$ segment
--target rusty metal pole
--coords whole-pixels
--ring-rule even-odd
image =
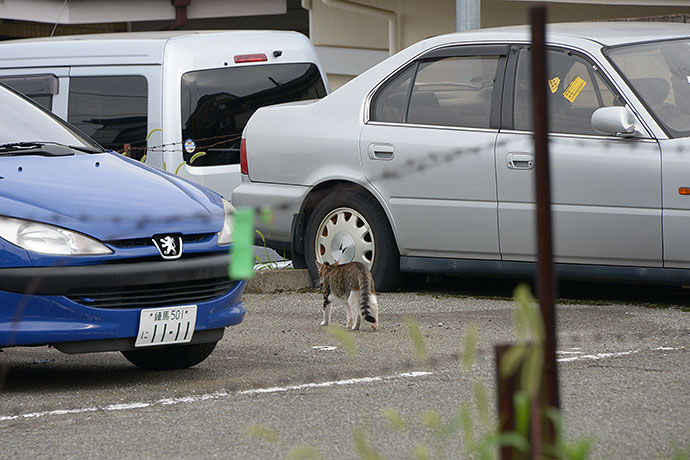
[[[544,326],[544,363],[539,393],[531,402],[531,416],[529,432],[530,448],[528,452],[521,452],[517,449],[509,446],[500,446],[500,459],[505,460],[529,459],[538,460],[549,456],[544,451],[543,447],[548,445],[553,446],[555,442],[555,427],[542,411],[546,407],[560,408],[556,354],[555,281],[553,257],[550,179],[550,168],[548,146],[548,122],[546,49],[545,42],[546,8],[542,6],[530,7],[530,19],[532,30],[531,62],[536,195],[538,260],[537,269],[537,286],[539,303]],[[498,370],[503,359],[511,345],[495,345],[497,376],[499,423],[499,431],[504,432],[514,431],[516,424],[513,396],[518,389],[518,371],[514,376],[503,377]]]
[[[555,295],[555,280],[553,262],[550,175],[550,167],[548,147],[548,119],[545,33],[546,9],[543,5],[529,8],[532,31],[532,60],[531,65],[533,102],[536,193],[538,251],[537,282],[538,297],[545,330],[544,383],[545,403],[549,406],[559,409],[558,379],[556,357],[556,323],[554,303]]]

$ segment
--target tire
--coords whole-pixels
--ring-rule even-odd
[[[207,343],[202,343],[172,346],[160,348],[155,347],[146,349],[140,349],[125,351],[121,352],[124,357],[133,364],[143,369],[156,370],[171,370],[188,368],[204,361],[212,352],[216,346],[217,342],[209,342]]]
[[[355,260],[366,264],[371,270],[377,291],[389,291],[397,289],[401,283],[402,277],[399,267],[400,258],[394,236],[385,212],[373,198],[363,193],[346,191],[341,190],[327,196],[315,207],[308,220],[305,236],[305,259],[313,280],[318,280],[318,272],[315,261],[334,263],[347,263]]]

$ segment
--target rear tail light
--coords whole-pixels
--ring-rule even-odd
[[[237,63],[260,62],[268,60],[266,54],[262,53],[258,53],[254,54],[234,55],[234,62]]]
[[[241,141],[240,152],[240,158],[241,174],[248,175],[247,153],[246,152],[246,139],[242,137]]]

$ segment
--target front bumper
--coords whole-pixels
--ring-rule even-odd
[[[65,295],[72,291],[85,288],[108,289],[118,285],[126,295],[128,288],[134,290],[162,282],[184,283],[208,278],[227,277],[228,254],[216,255],[171,261],[110,264],[105,265],[0,269],[0,347],[34,345],[63,344],[77,342],[89,341],[93,346],[71,347],[78,352],[130,349],[138,330],[141,309],[135,305],[99,307],[89,306],[88,300]],[[193,303],[198,306],[195,332],[217,330],[241,323],[246,313],[241,300],[246,281],[237,281],[221,294],[195,303],[181,297],[178,306]],[[208,341],[214,339],[205,332],[198,337]],[[167,300],[167,305],[176,304],[176,294]],[[148,303],[147,307],[165,306]]]

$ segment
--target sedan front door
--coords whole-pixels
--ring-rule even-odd
[[[662,262],[661,187],[661,161],[658,143],[652,138],[622,138],[597,134],[591,126],[591,116],[596,108],[624,104],[614,88],[588,58],[560,49],[550,49],[546,58],[549,64],[548,83],[552,205],[555,261],[562,263],[660,267]],[[496,157],[498,188],[498,208],[501,254],[505,261],[536,261],[536,224],[534,182],[534,153],[531,130],[532,118],[530,88],[529,51],[525,46],[518,54],[516,75],[507,86],[514,88],[513,97],[506,101],[507,111],[503,121],[510,129],[501,131],[497,139]]]

